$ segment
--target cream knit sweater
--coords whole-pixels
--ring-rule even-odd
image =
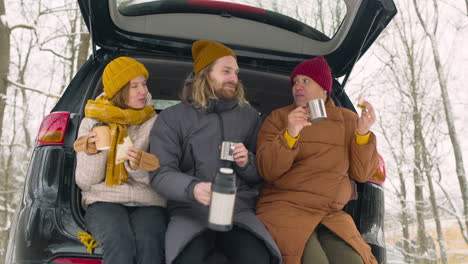
[[[128,174],[128,179],[124,184],[115,186],[107,186],[105,183],[105,172],[107,155],[107,151],[101,151],[93,155],[89,155],[84,152],[77,152],[77,163],[75,177],[76,184],[80,187],[82,195],[82,204],[84,208],[93,203],[98,201],[105,202],[119,203],[128,205],[143,206],[166,206],[166,200],[154,191],[149,184],[149,173],[140,169],[132,170],[126,160],[125,164]],[[158,115],[156,115],[140,125],[131,125],[127,126],[127,132],[135,146],[144,151],[148,151],[149,147],[149,134]],[[93,118],[84,118],[81,123],[78,134],[78,138],[89,134],[93,125],[98,121]]]

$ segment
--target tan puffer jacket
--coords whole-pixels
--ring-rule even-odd
[[[284,261],[288,264],[300,264],[305,245],[311,234],[320,222],[353,247],[362,257],[366,264],[377,263],[368,245],[364,242],[351,217],[342,210],[351,197],[352,191],[351,178],[364,183],[375,171],[377,164],[376,139],[372,132],[368,144],[360,146],[355,143],[355,134],[358,116],[351,111],[337,106],[330,99],[326,101],[327,120],[312,124],[301,131],[297,144],[291,149],[287,144],[283,136],[287,126],[287,115],[294,109],[294,105],[287,106],[273,112],[264,122],[258,136],[257,155],[257,167],[261,175],[265,179],[265,184],[257,204],[257,213],[279,246]]]

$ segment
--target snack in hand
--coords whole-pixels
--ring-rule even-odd
[[[366,110],[366,107],[363,105],[364,99],[361,95],[360,97],[359,95],[358,100],[357,106],[363,110]]]
[[[126,153],[129,147],[133,147],[134,146],[129,136],[128,136],[124,138],[124,142],[122,144],[118,144],[117,147],[116,155],[115,164],[118,164],[126,160],[127,158],[127,157]]]

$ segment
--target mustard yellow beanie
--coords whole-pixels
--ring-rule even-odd
[[[194,72],[197,73],[204,68],[213,62],[222,57],[227,56],[233,56],[237,60],[235,53],[229,48],[219,43],[212,41],[204,40],[200,40],[195,42],[192,46],[192,54],[194,62]]]
[[[111,98],[121,89],[134,78],[140,75],[144,75],[147,80],[149,76],[149,73],[145,66],[141,63],[132,58],[128,57],[118,57],[107,64],[104,70],[102,78],[104,91],[108,98]]]

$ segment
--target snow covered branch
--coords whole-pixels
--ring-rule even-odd
[[[19,25],[12,26],[10,29],[10,31],[12,31],[16,29],[26,29],[35,31],[37,29],[33,26],[24,24],[17,24]]]
[[[19,83],[12,81],[8,79],[7,82],[19,88],[29,91],[35,92],[46,96],[52,98],[60,98],[60,96],[58,95],[48,93],[35,89],[31,88]]]

